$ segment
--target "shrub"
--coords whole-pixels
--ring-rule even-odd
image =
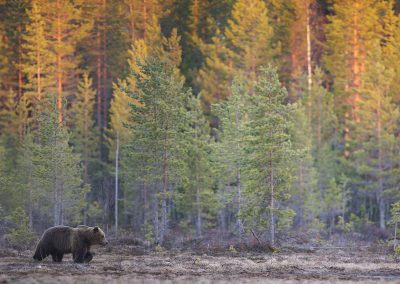
[[[27,217],[24,210],[20,207],[19,207],[13,211],[11,215],[7,218],[13,227],[9,231],[9,233],[4,237],[9,245],[15,248],[21,249],[30,247],[34,242],[37,238],[34,233],[30,231]]]

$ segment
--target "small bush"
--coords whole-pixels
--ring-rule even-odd
[[[395,254],[396,256],[400,256],[400,246],[398,246],[400,245],[396,246],[395,250]]]
[[[164,248],[160,245],[159,244],[154,248],[155,252],[160,253],[164,252]]]
[[[37,238],[35,234],[30,231],[27,217],[24,210],[20,207],[16,208],[8,218],[9,222],[14,226],[9,231],[9,232],[5,237],[7,244],[15,248],[20,249],[28,248],[34,243]]]
[[[228,250],[229,250],[230,253],[237,253],[237,252],[236,248],[232,245],[230,245]]]

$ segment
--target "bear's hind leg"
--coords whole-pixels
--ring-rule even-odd
[[[93,258],[94,254],[93,254],[89,251],[88,251],[85,256],[84,259],[84,261],[85,263],[89,263]]]
[[[55,252],[57,253],[53,253],[52,256],[52,258],[54,262],[61,262],[63,258],[63,254],[61,253]]]

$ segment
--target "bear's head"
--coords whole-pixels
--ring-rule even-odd
[[[108,244],[108,241],[106,240],[104,232],[98,227],[97,226],[92,229],[91,243],[94,245],[102,245],[104,246]]]

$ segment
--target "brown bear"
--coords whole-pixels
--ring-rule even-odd
[[[35,253],[33,257],[36,260],[40,261],[51,254],[54,262],[61,262],[65,253],[72,253],[73,259],[76,263],[90,262],[94,256],[90,251],[90,247],[93,245],[104,245],[108,244],[103,231],[98,227],[91,227],[80,225],[76,228],[65,226],[57,226],[47,229],[43,234],[38,244],[37,244]]]

